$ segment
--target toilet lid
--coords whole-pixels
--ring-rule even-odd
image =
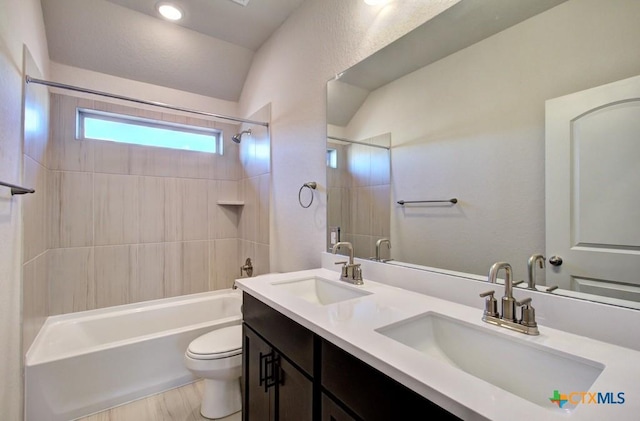
[[[187,352],[190,357],[198,359],[212,359],[223,358],[240,354],[242,351],[242,325],[235,325],[228,327],[218,329],[203,335],[192,341],[189,346]]]

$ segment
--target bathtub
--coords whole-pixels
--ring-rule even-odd
[[[146,396],[186,384],[196,379],[184,366],[183,355],[190,341],[203,334],[216,329],[241,323],[241,296],[238,291],[220,290],[203,293],[49,317],[44,324],[25,357],[25,409],[27,421],[65,421],[84,416]]]

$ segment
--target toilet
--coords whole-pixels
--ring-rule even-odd
[[[221,328],[198,337],[189,344],[184,356],[185,366],[195,375],[204,379],[204,389],[201,406],[201,415],[206,418],[215,419],[225,417],[241,410],[241,390],[240,381],[242,365],[242,325],[235,325],[229,327]]]

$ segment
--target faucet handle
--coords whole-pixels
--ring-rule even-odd
[[[348,262],[346,261],[340,261],[333,264],[338,265],[342,265],[341,272],[341,277],[344,278],[348,276],[348,268],[347,270]]]
[[[520,322],[522,325],[533,328],[538,327],[535,318],[535,309],[530,305],[532,300],[530,297],[516,302],[517,306],[522,306],[522,310]]]
[[[485,316],[498,317],[497,305],[497,301],[494,297],[495,292],[496,291],[493,290],[485,292],[479,294],[480,297],[489,297],[485,301],[485,307],[484,314]]]

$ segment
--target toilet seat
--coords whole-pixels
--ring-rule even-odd
[[[210,332],[197,338],[191,342],[186,352],[187,357],[199,360],[213,360],[231,357],[242,354],[242,325],[235,325]]]

